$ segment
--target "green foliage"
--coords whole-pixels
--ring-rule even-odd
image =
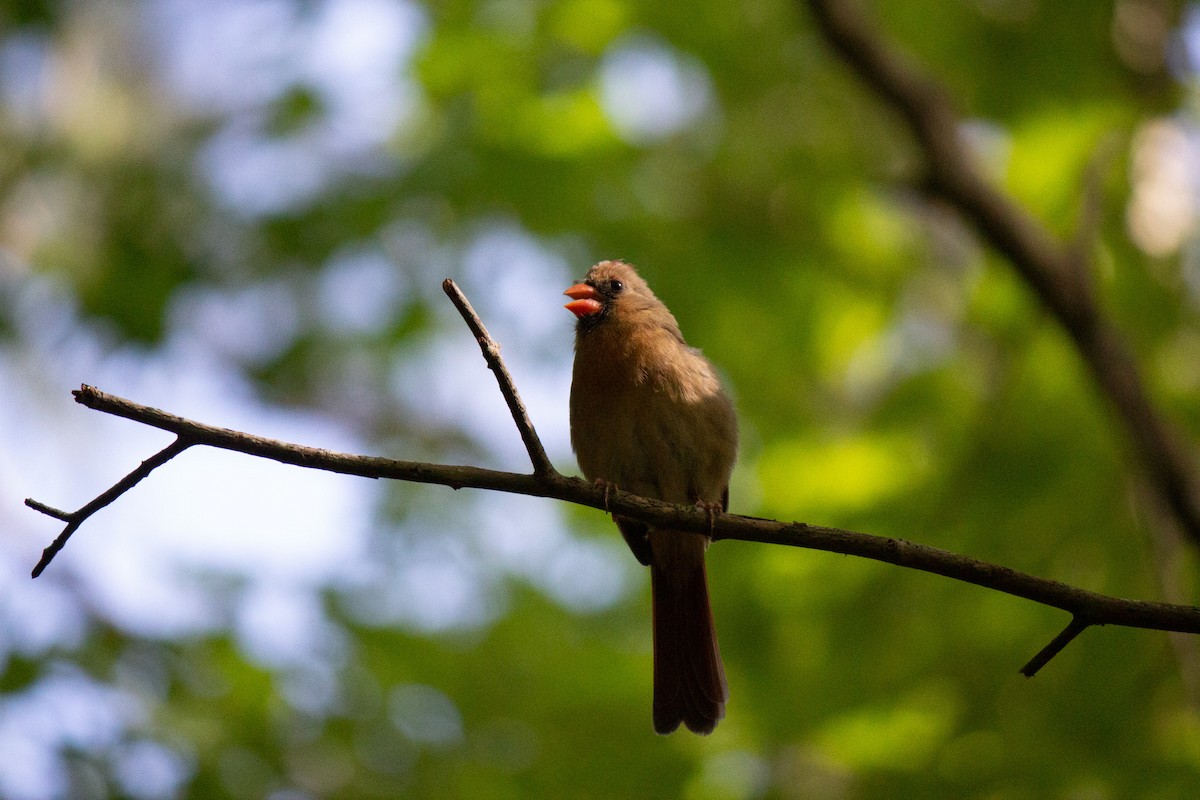
[[[278,349],[232,363],[273,403],[322,409],[396,457],[464,461],[487,449],[396,387],[412,376],[392,373],[452,328],[437,301],[437,267],[456,277],[482,231],[511,225],[578,274],[602,256],[634,261],[679,319],[688,338],[726,371],[740,410],[745,439],[732,510],[906,537],[1119,596],[1195,601],[1194,558],[1164,543],[1122,432],[1070,344],[1007,265],[914,187],[920,159],[901,126],[825,47],[801,3],[542,2],[430,2],[415,54],[401,67],[414,99],[366,165],[331,155],[319,189],[261,209],[237,208],[205,173],[206,152],[240,112],[188,103],[156,83],[152,42],[95,23],[82,4],[22,4],[0,12],[6,42],[30,35],[64,59],[99,49],[99,78],[65,90],[106,92],[111,113],[82,123],[61,107],[30,124],[9,108],[0,120],[0,238],[22,281],[51,280],[73,296],[87,327],[148,349],[168,340],[173,311],[187,291],[241,292],[267,283],[285,286],[300,322]],[[487,619],[440,630],[357,612],[353,586],[327,586],[318,603],[341,642],[321,663],[271,667],[248,653],[229,622],[180,640],[147,638],[88,610],[86,636],[34,656],[6,654],[0,693],[15,698],[66,663],[99,683],[141,693],[151,713],[122,736],[166,744],[184,763],[181,797],[389,797],[981,798],[1194,796],[1200,788],[1197,642],[1144,631],[1091,629],[1030,682],[1016,670],[1066,623],[1061,614],[982,589],[846,557],[726,542],[710,550],[710,584],[732,692],[729,716],[709,739],[651,734],[648,593],[628,558],[629,590],[601,609],[574,609],[520,569],[487,572]],[[1131,236],[1126,217],[1136,183],[1133,140],[1155,118],[1190,124],[1188,85],[1123,46],[1117,13],[1132,3],[878,2],[868,4],[873,19],[954,93],[988,172],[1029,211],[1064,239],[1075,234],[1088,164],[1100,164],[1099,223],[1092,248],[1101,303],[1129,335],[1155,397],[1195,442],[1200,434],[1200,343],[1194,266],[1179,249],[1150,256]],[[383,491],[372,567],[403,581],[402,547],[447,540],[472,553],[498,522],[454,492],[425,493],[404,484]],[[363,248],[393,261],[407,288],[383,325],[351,336],[322,329],[312,288],[341,254]],[[629,128],[612,109],[605,81],[622,52],[669,57],[685,89],[700,98],[690,117],[665,130]],[[337,113],[320,85],[288,80],[256,109],[263,142],[296,142]],[[494,306],[489,327],[555,303],[559,285],[529,285],[518,302]],[[73,785],[121,792],[103,753],[72,759]],[[570,510],[573,541],[619,547],[608,524]]]

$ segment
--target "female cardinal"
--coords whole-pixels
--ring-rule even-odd
[[[727,510],[729,481],[737,450],[737,425],[733,407],[708,359],[685,343],[675,319],[631,265],[620,261],[603,261],[590,268],[584,280],[564,291],[571,301],[564,306],[578,317],[570,405],[571,441],[585,478],[644,496],[674,503],[696,503],[710,510]],[[714,629],[707,587],[704,558],[709,538],[693,533],[653,529],[631,518],[614,517],[618,527],[639,561],[651,567],[653,607],[654,671],[653,719],[656,732],[667,735],[683,723],[694,732],[708,734],[724,715],[727,687]]]

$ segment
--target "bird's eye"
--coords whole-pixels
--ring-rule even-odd
[[[623,284],[620,280],[616,279],[611,279],[609,282],[608,287],[611,293],[615,295],[623,290]]]

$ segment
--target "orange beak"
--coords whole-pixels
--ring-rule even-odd
[[[584,283],[578,283],[563,291],[565,295],[573,299],[568,303],[563,306],[579,318],[591,316],[600,312],[603,308],[600,295],[595,288]]]

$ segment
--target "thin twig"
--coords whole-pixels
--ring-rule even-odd
[[[1079,616],[1075,616],[1063,631],[1059,634],[1030,660],[1026,665],[1021,668],[1020,673],[1027,677],[1031,678],[1069,643],[1092,624]]]
[[[448,278],[443,281],[443,289],[457,309],[476,338],[486,362],[494,374],[530,458],[535,475],[548,475],[556,473],[537,434],[500,354],[500,346],[491,336],[466,297],[452,280]]]
[[[808,4],[826,40],[875,92],[903,117],[925,155],[928,188],[955,208],[994,248],[1004,255],[1055,318],[1060,322],[1124,425],[1150,483],[1192,541],[1200,545],[1200,477],[1194,457],[1181,435],[1153,405],[1127,340],[1081,281],[1080,253],[1062,244],[1041,224],[986,179],[960,133],[960,121],[945,90],[882,38],[853,3],[846,0],[808,0]]]
[[[193,442],[181,434],[170,445],[144,461],[135,469],[107,490],[75,512],[66,512],[46,505],[31,498],[26,499],[25,504],[37,511],[67,523],[66,527],[44,551],[38,563],[32,571],[32,577],[37,578],[63,547],[76,530],[93,514],[110,504],[133,487],[153,471],[189,447]]]

